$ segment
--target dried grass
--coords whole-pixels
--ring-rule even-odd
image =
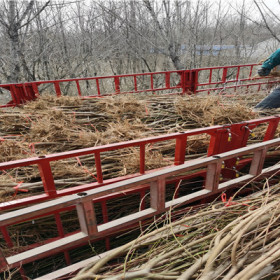
[[[196,279],[204,280],[219,279],[233,280],[242,279],[271,279],[273,275],[277,276],[280,272],[280,258],[279,243],[280,239],[279,220],[280,209],[279,202],[279,185],[266,187],[261,191],[247,197],[235,200],[229,206],[215,201],[212,205],[203,205],[199,208],[185,209],[186,215],[176,219],[176,211],[167,213],[144,231],[134,240],[114,250],[109,254],[99,259],[81,270],[72,280],[101,279],[175,279],[179,280]],[[166,216],[166,221],[162,224],[162,218]]]
[[[216,124],[222,124],[242,121],[257,117],[242,100],[242,96],[231,99],[220,96],[189,97],[173,96],[149,96],[145,97],[125,96],[119,96],[85,100],[72,97],[63,97],[59,98],[48,96],[40,97],[37,101],[31,102],[20,108],[2,110],[4,111],[0,116],[0,126],[4,128],[0,133],[0,137],[6,137],[1,141],[0,162],[33,156],[65,151],[82,148],[102,145],[136,139]],[[138,171],[139,153],[131,150],[123,153],[114,151],[102,158],[102,166],[104,173],[104,178],[110,178]],[[170,159],[174,156],[174,143],[156,143],[153,148],[146,151],[146,169],[159,168],[173,163]],[[95,179],[89,175],[82,167],[78,166],[76,160],[71,159],[54,169],[56,179],[62,179],[65,175],[69,180],[79,178],[79,182],[88,183]],[[206,153],[209,140],[209,135],[201,135],[188,138],[187,153],[191,156]],[[38,170],[33,169],[33,171],[11,171],[11,178],[5,178],[7,184],[11,184],[14,177],[25,183],[40,181]],[[84,161],[84,166],[87,170],[91,170],[96,175],[92,169],[94,163],[93,158]],[[66,187],[61,184],[59,188]],[[61,168],[60,172],[56,171]]]
[[[218,96],[208,96],[200,98],[173,96],[139,98],[128,96],[120,96],[88,100],[84,101],[71,97],[58,98],[45,96],[20,108],[5,110],[0,115],[0,126],[4,128],[0,133],[2,137],[7,136],[0,143],[0,162],[7,161],[31,156],[95,146],[135,139],[217,124],[233,123],[255,118],[259,115],[253,113],[240,96],[231,100]],[[84,183],[95,182],[96,171],[94,166],[94,156],[81,157],[81,165],[75,158],[51,163],[55,181],[56,187],[60,189]],[[18,193],[16,197],[27,196],[34,193],[43,193],[43,188],[38,169],[33,167],[11,170],[7,173],[0,174],[0,201],[8,201],[13,199],[15,191],[13,187],[22,181],[22,187],[28,189],[28,193]],[[101,155],[103,178],[106,179],[139,172],[139,149],[134,148],[121,151],[112,151]],[[146,146],[145,156],[146,160],[146,170],[156,169],[173,164],[174,157],[174,141]],[[200,156],[206,154],[209,141],[209,135],[189,136],[187,148],[187,156]],[[44,222],[45,231],[40,228],[40,232],[33,233],[40,243],[43,234],[57,235],[55,223]],[[21,232],[20,236],[26,243],[31,243],[32,230],[26,227]],[[114,206],[119,214],[126,209],[119,209],[122,201],[117,201]],[[257,132],[257,137],[261,138],[265,128],[261,127]],[[73,220],[71,216],[69,227],[73,226]],[[19,236],[13,236],[15,240]],[[176,242],[172,246],[176,246]],[[200,257],[199,253],[196,257]]]

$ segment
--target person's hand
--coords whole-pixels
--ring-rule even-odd
[[[269,75],[269,74],[271,70],[266,68],[261,67],[258,71],[258,75],[261,76],[265,76]]]

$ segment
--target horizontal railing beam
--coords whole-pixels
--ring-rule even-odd
[[[264,147],[268,149],[271,147],[276,146],[280,144],[280,138],[275,139],[241,148],[203,159],[198,159],[192,160],[184,164],[167,168],[134,178],[119,182],[99,188],[91,190],[89,190],[81,196],[80,193],[56,199],[52,201],[43,203],[0,215],[0,223],[4,226],[15,222],[19,222],[23,219],[28,219],[46,212],[51,211],[58,210],[65,207],[91,199],[96,199],[102,196],[121,191],[127,190],[136,186],[148,184],[157,180],[158,177],[165,178],[177,175],[181,173],[208,166],[209,164],[218,163],[218,162],[248,154],[259,150],[261,151]]]
[[[260,175],[276,170],[280,169],[280,164],[266,169],[262,169],[265,154],[269,148],[279,146],[280,142],[280,138],[275,139],[241,148],[206,158],[193,160],[184,164],[160,170],[146,175],[109,185],[101,188],[90,190],[86,192],[65,197],[8,213],[0,215],[0,222],[2,226],[6,226],[10,223],[20,222],[47,212],[58,210],[67,206],[76,205],[80,224],[81,232],[60,239],[16,255],[6,258],[2,257],[1,264],[6,262],[13,267],[48,256],[70,248],[87,240],[95,238],[103,237],[121,230],[130,225],[165,211],[168,207],[185,204],[207,196],[215,194],[234,185],[249,181]],[[92,200],[102,196],[129,189],[144,184],[150,184],[151,208],[145,209],[133,214],[128,215],[119,219],[105,223],[101,225],[96,225],[95,212]],[[209,176],[208,187],[185,196],[167,201],[165,196],[166,178],[197,169],[208,166],[206,177]],[[253,159],[251,162],[251,169],[253,174],[249,174],[218,184],[216,178],[219,174],[221,161],[254,153]],[[209,181],[215,186],[211,188]],[[209,168],[212,164],[216,164],[216,166]]]
[[[202,134],[209,134],[213,133],[218,130],[223,130],[226,132],[230,129],[232,125],[228,124],[229,125],[218,125],[205,128],[199,128],[187,131],[159,136],[152,137],[146,138],[117,143],[109,144],[101,146],[93,147],[70,151],[53,154],[49,154],[49,155],[18,160],[0,163],[0,170],[4,170],[23,166],[27,166],[36,164],[40,164],[42,162],[47,161],[51,162],[68,158],[82,156],[90,154],[106,152],[114,150],[122,149],[130,147],[139,147],[143,145],[159,142],[163,141],[174,140],[183,136],[192,136]],[[280,119],[280,114],[275,116],[271,116],[259,119],[255,119],[247,121],[241,124],[245,127],[252,125],[257,125],[271,121]]]
[[[55,80],[42,80],[23,83],[7,84],[1,84],[0,87],[10,91],[12,101],[5,105],[1,105],[0,107],[16,106],[37,98],[40,94],[39,86],[43,85],[47,86],[52,85],[58,98],[63,94],[63,84],[68,83],[73,83],[76,87],[76,95],[83,99],[99,97],[112,96],[118,94],[145,93],[156,93],[161,90],[165,94],[174,94],[173,90],[178,89],[177,94],[195,94],[201,92],[208,92],[221,89],[218,85],[223,85],[222,89],[236,88],[238,87],[259,85],[258,92],[262,84],[272,84],[280,81],[277,77],[252,77],[253,72],[259,64],[246,64],[242,65],[221,66],[200,68],[184,70],[179,70],[152,72],[115,75],[65,79]],[[96,87],[96,92],[92,95],[86,95],[82,93],[81,82],[95,81]],[[113,90],[101,92],[101,85],[102,81],[110,81],[114,86]],[[136,78],[146,77],[147,82],[143,89]],[[132,86],[125,88],[122,80],[130,78]],[[215,70],[222,73],[221,77],[214,81],[213,74]],[[154,77],[161,75],[163,82],[155,85],[155,81]],[[234,78],[228,77],[228,73],[232,68],[238,72],[233,74]],[[265,82],[252,82],[252,80],[256,81],[261,80],[265,80]],[[176,75],[173,82],[171,74]],[[232,87],[227,84],[236,83]],[[245,71],[240,79],[240,77],[243,70]],[[206,80],[200,81],[201,77]],[[206,89],[202,87],[210,86]],[[272,82],[271,78],[275,79]]]

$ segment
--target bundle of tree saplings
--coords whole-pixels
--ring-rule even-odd
[[[44,96],[19,108],[1,110],[0,119],[0,162],[48,154],[101,145],[180,131],[217,124],[233,123],[257,117],[245,103],[240,94],[231,99],[220,96],[158,96],[132,95],[130,96],[119,96],[85,100],[72,97],[60,97]],[[78,159],[73,158],[59,162],[52,163],[52,168],[55,174],[55,181],[57,188],[63,188],[75,185],[79,182],[87,183],[95,181],[96,173],[93,156],[86,156]],[[19,193],[18,195],[28,195],[41,189],[39,171],[35,166],[11,170],[0,173],[0,183],[2,200],[14,193],[14,188],[21,181],[23,187],[29,190],[29,193]],[[126,175],[136,171],[139,160],[138,150],[134,149],[127,149],[108,152],[101,155],[102,167],[105,179]],[[175,141],[157,143],[146,147],[147,168],[163,167],[171,164],[174,157]],[[201,135],[188,138],[187,154],[191,157],[206,154],[209,141],[209,135]],[[255,102],[256,97],[252,95],[251,99],[246,99]],[[73,172],[67,172],[72,168]],[[61,168],[62,164],[66,168]]]
[[[232,280],[249,279],[278,279],[280,272],[280,193],[279,184],[272,187],[267,187],[254,194],[240,199],[236,198],[229,203],[215,203],[195,209],[190,209],[186,215],[174,221],[174,216],[171,217],[172,211],[165,214],[166,223],[157,228],[156,222],[146,230],[136,239],[122,246],[111,251],[106,255],[83,269],[75,276],[72,280],[107,279],[113,280],[130,279],[176,279],[180,280],[195,279],[205,280],[220,279]]]

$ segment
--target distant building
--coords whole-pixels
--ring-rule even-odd
[[[196,54],[199,55],[203,55],[208,56],[210,55],[217,56],[221,53],[230,50],[234,50],[236,46],[232,45],[196,45]]]

